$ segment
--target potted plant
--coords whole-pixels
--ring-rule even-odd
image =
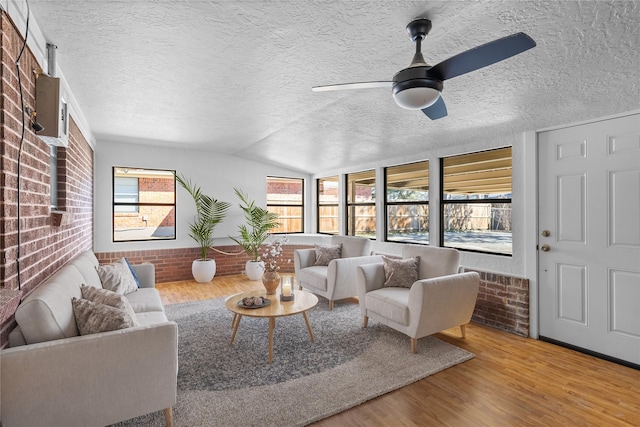
[[[234,241],[245,251],[249,258],[245,266],[245,272],[250,280],[256,280],[260,279],[264,271],[264,263],[261,259],[260,254],[260,247],[270,235],[270,231],[280,225],[278,221],[278,215],[259,206],[244,192],[236,188],[234,188],[236,194],[241,201],[240,207],[244,212],[246,223],[238,226],[240,236],[236,237],[228,236]]]
[[[200,187],[194,184],[187,178],[180,174],[175,174],[176,181],[191,195],[194,201],[196,209],[196,214],[194,222],[189,224],[190,230],[189,236],[197,243],[200,248],[200,258],[193,261],[192,266],[192,273],[195,280],[200,283],[210,282],[216,273],[216,265],[215,260],[211,258],[207,258],[207,252],[213,243],[213,232],[215,227],[224,219],[231,204],[227,202],[217,200],[203,193]]]

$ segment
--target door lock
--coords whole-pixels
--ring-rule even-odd
[[[545,237],[549,237],[551,233],[550,232],[549,230],[543,230],[541,233],[542,236]]]

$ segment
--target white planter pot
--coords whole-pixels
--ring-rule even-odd
[[[249,280],[257,280],[261,279],[265,269],[264,265],[264,261],[247,261],[245,265],[245,272]]]
[[[195,280],[199,283],[203,283],[210,282],[215,275],[216,269],[216,264],[214,259],[208,259],[204,260],[198,259],[193,261],[192,266],[192,273]]]

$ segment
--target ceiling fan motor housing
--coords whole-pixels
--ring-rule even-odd
[[[428,77],[427,72],[430,66],[418,66],[404,69],[394,75],[393,80],[394,84],[392,90],[394,99],[400,107],[414,110],[423,109],[432,105],[437,101],[443,88],[442,81]]]

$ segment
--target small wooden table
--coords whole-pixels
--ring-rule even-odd
[[[234,295],[228,298],[225,304],[228,309],[238,316],[236,321],[232,323],[233,329],[229,345],[233,344],[238,327],[243,316],[265,318],[269,318],[269,363],[272,363],[273,355],[273,338],[276,318],[302,313],[304,317],[310,336],[312,342],[315,341],[309,320],[306,311],[315,306],[318,302],[318,298],[313,294],[309,292],[300,290],[294,290],[295,298],[293,301],[280,301],[279,295],[266,295],[266,290],[247,292]],[[251,296],[263,296],[271,301],[270,305],[259,308],[242,308],[238,304],[242,299]]]

